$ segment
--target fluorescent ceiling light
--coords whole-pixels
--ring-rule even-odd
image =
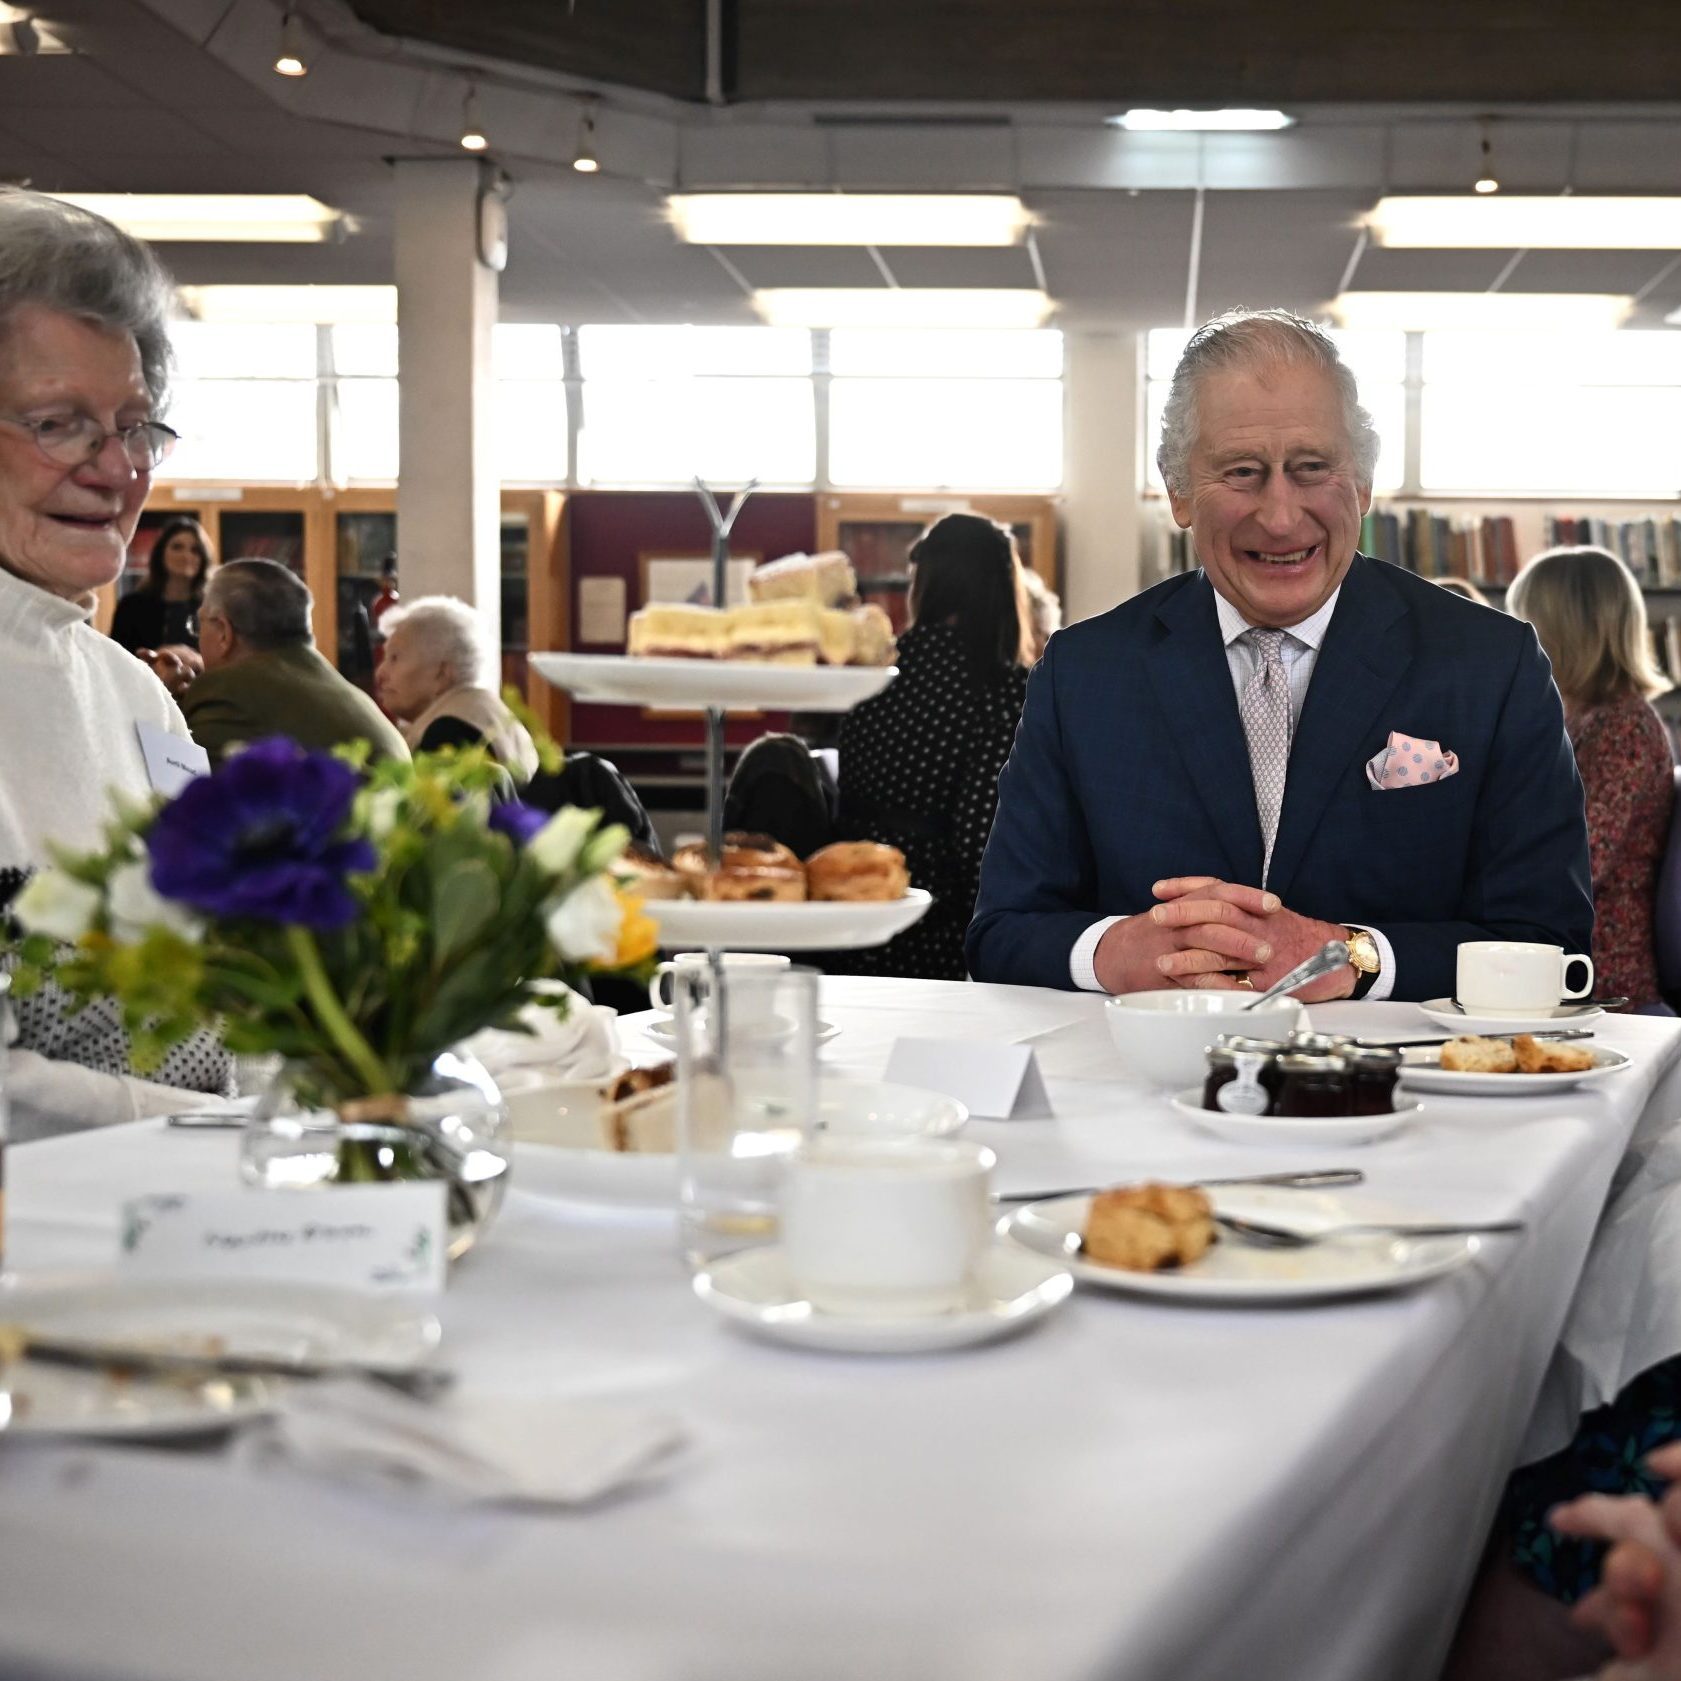
[[[200,322],[351,324],[394,324],[397,320],[397,287],[385,285],[211,285],[178,287],[179,294],[188,312]]]
[[[1418,196],[1381,198],[1365,222],[1377,242],[1382,246],[1484,249],[1578,249],[1681,250],[1681,197],[1513,196],[1504,193],[1497,196]]]
[[[1136,108],[1106,120],[1110,124],[1130,131],[1153,132],[1263,131],[1280,129],[1293,125],[1296,118],[1280,110],[1231,108],[1206,110]]]
[[[1410,292],[1356,291],[1342,293],[1329,307],[1338,325],[1347,328],[1375,328],[1416,331],[1443,330],[1553,330],[1579,332],[1617,329],[1633,310],[1633,298],[1625,295],[1587,294]]]
[[[933,195],[924,194],[742,193],[672,195],[668,200],[669,215],[680,240],[705,245],[743,245],[1008,246],[1021,243],[1033,220],[1017,196],[989,194]]]
[[[760,289],[753,294],[753,305],[770,325],[794,327],[1030,328],[1039,326],[1054,305],[1044,292],[1030,289],[934,288],[800,288]]]
[[[91,194],[59,193],[55,197],[109,219],[137,237],[156,242],[201,242],[321,243],[357,229],[355,220],[307,195],[177,194]]]

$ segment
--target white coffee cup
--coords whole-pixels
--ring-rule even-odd
[[[826,1312],[877,1317],[910,1317],[949,1311],[962,1305],[970,1278],[989,1243],[995,1217],[989,1198],[990,1173],[996,1159],[991,1149],[964,1141],[914,1138],[889,1140],[842,1137],[810,1140],[790,1159],[782,1196],[781,1239],[790,1281],[813,1305]]]
[[[1504,941],[1462,942],[1457,950],[1456,1001],[1469,1013],[1523,1016],[1547,1016],[1560,1002],[1588,997],[1594,986],[1594,965],[1587,955],[1565,952],[1560,946],[1543,943]],[[1573,962],[1585,965],[1586,975],[1581,987],[1573,989],[1566,985],[1566,967]]]
[[[768,1022],[773,1012],[775,989],[769,982],[770,978],[790,967],[792,958],[782,954],[738,952],[719,953],[720,962],[727,976],[765,976],[766,985],[732,987],[730,995],[737,1025],[753,1026]],[[705,977],[709,968],[708,953],[688,951],[658,965],[649,982],[648,993],[651,1005],[657,1010],[670,1010],[674,1006],[666,988],[666,977],[670,976],[674,985],[679,977]]]

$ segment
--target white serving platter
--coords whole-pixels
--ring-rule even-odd
[[[656,659],[611,655],[533,652],[529,659],[540,675],[583,702],[631,704],[675,709],[776,710],[843,712],[881,692],[897,675],[897,667],[835,666],[782,666],[707,659]]]
[[[659,946],[666,950],[718,948],[789,953],[810,950],[861,949],[880,945],[920,920],[933,902],[925,889],[910,888],[901,899],[881,901],[724,902],[695,900],[648,900],[643,908],[659,924]]]

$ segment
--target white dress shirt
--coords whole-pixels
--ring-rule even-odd
[[[1340,594],[1340,586],[1312,616],[1288,628],[1280,652],[1290,689],[1292,741],[1320,649]],[[1258,651],[1243,637],[1252,626],[1235,606],[1216,590],[1215,595],[1218,621],[1236,696],[1240,699],[1257,666]],[[1093,923],[1074,944],[1070,956],[1070,974],[1075,985],[1083,990],[1104,991],[1095,974],[1095,951],[1105,932],[1123,916],[1108,916]],[[1369,928],[1381,958],[1378,976],[1365,997],[1374,1000],[1390,997],[1394,982],[1394,960],[1391,945],[1380,931]]]

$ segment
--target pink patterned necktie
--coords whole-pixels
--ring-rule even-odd
[[[1265,850],[1261,883],[1264,887],[1275,841],[1286,780],[1291,734],[1291,696],[1280,650],[1287,632],[1269,628],[1252,628],[1243,634],[1257,655],[1257,666],[1242,692],[1240,711],[1248,744],[1254,790]]]

